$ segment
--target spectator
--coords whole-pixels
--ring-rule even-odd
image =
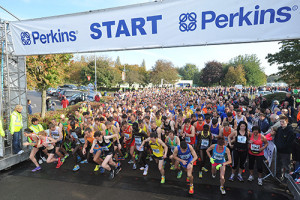
[[[288,119],[285,115],[281,115],[279,119],[280,121],[281,126],[277,129],[274,140],[274,144],[276,145],[277,149],[277,165],[278,163],[277,171],[278,169],[277,174],[280,174],[282,169],[281,179],[282,178],[283,180],[285,172],[289,169],[290,159],[290,155],[292,152],[292,145],[295,139],[295,134],[294,134],[292,126],[288,123]]]
[[[28,98],[27,102],[28,110],[28,114],[31,115],[32,113],[31,99],[30,101]]]
[[[300,104],[298,107],[297,121],[297,125],[300,126]]]
[[[46,102],[46,110],[49,111],[51,104],[51,99],[50,101],[51,97],[47,97]]]
[[[67,108],[69,104],[69,101],[65,98],[67,97],[63,96],[63,100],[61,102],[61,106],[62,104],[63,108]]]
[[[269,123],[267,119],[265,114],[261,113],[259,115],[258,125],[262,133],[266,133],[269,129],[270,125],[269,127]]]
[[[98,92],[95,97],[95,101],[98,102],[100,102],[100,97]]]
[[[23,109],[24,108],[20,105],[17,105],[12,113],[10,117],[10,123],[9,128],[10,132],[13,136],[12,144],[13,146],[13,153],[16,154],[21,154],[24,152],[21,148],[21,134],[23,126],[22,116],[21,113]]]

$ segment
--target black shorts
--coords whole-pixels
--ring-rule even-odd
[[[55,154],[55,148],[54,148],[50,150],[47,150],[49,154]]]
[[[39,150],[43,150],[42,151],[46,149],[47,148],[43,146],[39,148]]]
[[[161,160],[165,160],[164,159],[163,157],[157,157],[154,155],[153,154],[153,159]]]
[[[62,141],[57,141],[59,142],[55,143],[55,147],[61,147],[62,143]]]

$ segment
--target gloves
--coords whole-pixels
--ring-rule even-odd
[[[216,160],[211,157],[210,160],[211,164],[212,164],[216,163],[213,161]]]
[[[224,165],[220,164],[216,166],[216,169],[219,170],[221,166],[222,167]]]

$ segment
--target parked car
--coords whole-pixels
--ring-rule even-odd
[[[72,89],[73,90],[77,90],[77,87],[74,85],[69,84],[65,84],[64,86],[63,84],[63,88]]]
[[[82,92],[82,93],[75,94],[72,96],[68,98],[69,103],[70,105],[74,105],[80,102],[85,101],[93,101],[93,97],[87,95],[89,94],[85,93]]]
[[[52,95],[56,97],[58,97],[60,92],[61,92],[62,88],[58,88]]]
[[[77,89],[82,90],[88,90],[88,87],[84,86],[81,86]]]
[[[60,94],[60,99],[59,97],[60,101],[64,95],[67,99],[71,97],[75,94],[79,94],[83,92],[76,90],[62,90],[62,92]]]
[[[48,88],[47,91],[48,96],[49,95],[53,95],[56,91],[56,89],[54,88]]]
[[[262,95],[263,96],[270,94],[274,94],[270,91],[258,91],[257,95],[260,96],[261,93]]]

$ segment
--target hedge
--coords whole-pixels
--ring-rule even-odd
[[[81,102],[77,104],[76,105],[68,106],[68,107],[64,109],[60,109],[55,111],[47,111],[44,119],[41,117],[41,113],[36,113],[32,115],[28,115],[28,128],[31,124],[31,122],[32,118],[36,118],[38,119],[40,124],[42,125],[44,129],[48,129],[48,125],[49,125],[52,119],[60,120],[60,115],[64,114],[66,116],[69,114],[74,114],[74,113],[81,105],[82,104],[87,102]],[[114,99],[113,97],[105,96],[107,97],[102,97],[100,98],[100,102],[90,102],[92,109],[98,108],[100,105],[106,102],[108,102]]]

